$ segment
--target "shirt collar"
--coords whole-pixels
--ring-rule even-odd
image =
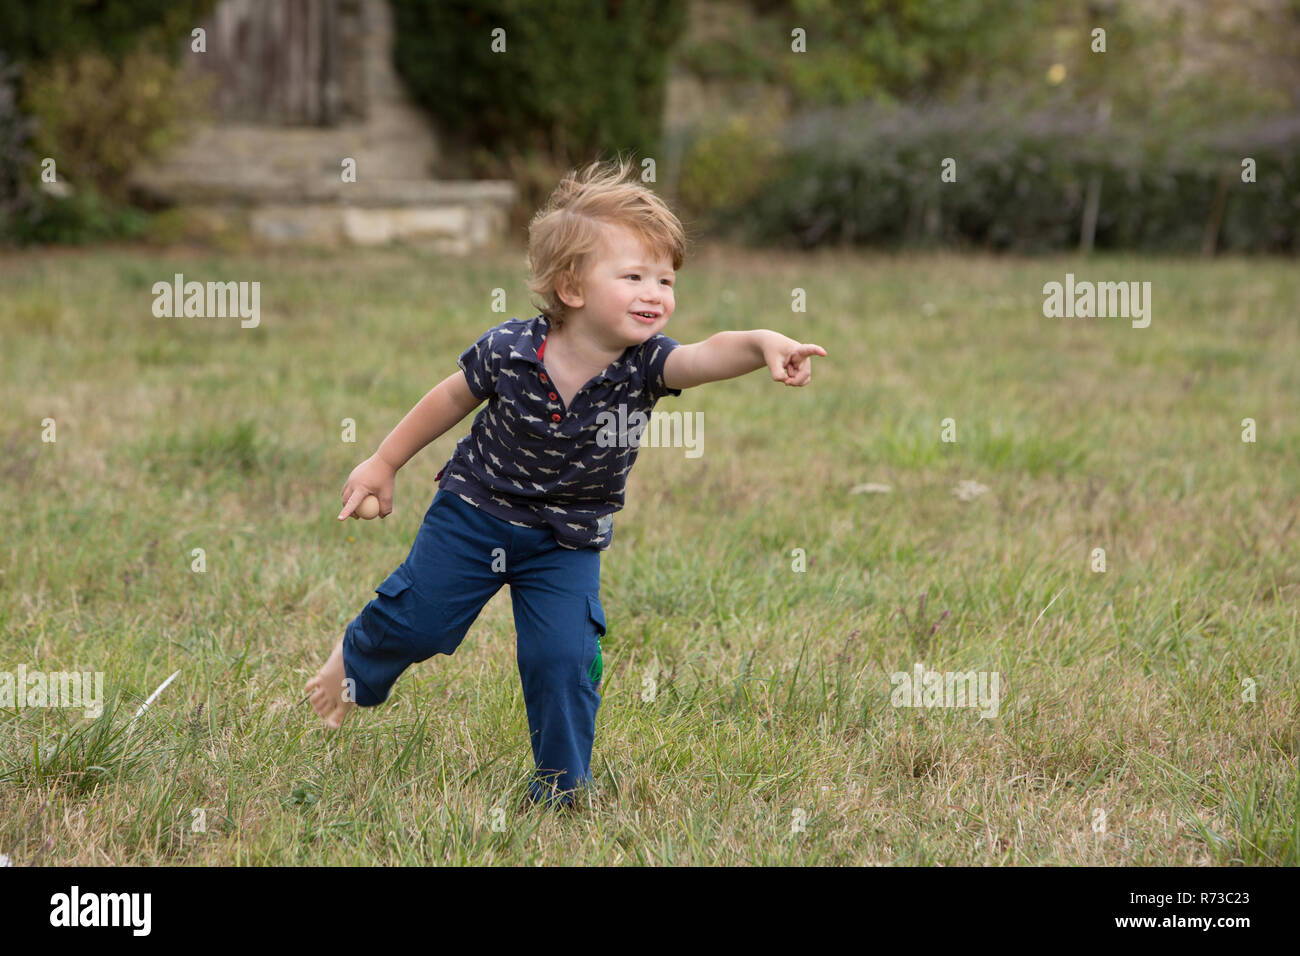
[[[526,322],[512,346],[509,354],[512,359],[520,360],[536,366],[540,369],[544,366],[543,358],[538,355],[545,341],[549,328],[549,321],[544,315],[540,314]],[[632,354],[637,347],[629,346],[620,357],[604,370],[595,380],[626,381],[632,378]]]

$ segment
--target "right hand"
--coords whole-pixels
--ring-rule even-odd
[[[379,517],[384,518],[393,511],[394,488],[396,471],[376,453],[354,468],[345,483],[342,494],[343,509],[338,516],[338,521],[348,517],[357,518],[355,510],[368,495],[373,494],[378,498],[380,507]]]

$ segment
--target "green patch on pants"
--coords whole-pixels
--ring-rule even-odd
[[[593,684],[600,684],[603,673],[603,662],[600,641],[597,637],[597,654],[593,661],[589,670],[589,678]]]

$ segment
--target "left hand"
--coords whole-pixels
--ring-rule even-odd
[[[804,386],[811,380],[811,356],[818,355],[825,357],[827,353],[821,346],[814,344],[803,344],[778,333],[773,332],[763,343],[763,356],[774,380],[790,386]]]

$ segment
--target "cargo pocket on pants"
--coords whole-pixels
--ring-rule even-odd
[[[384,644],[385,638],[395,631],[400,634],[411,627],[409,603],[404,597],[409,591],[411,583],[404,565],[400,566],[374,589],[381,597],[372,602],[364,630],[369,638],[369,649],[376,650]]]
[[[377,593],[390,597],[396,598],[411,585],[404,565],[399,565],[399,567],[375,589]]]
[[[601,683],[603,676],[603,660],[600,639],[606,632],[606,624],[603,609],[597,597],[589,594],[588,599],[589,616],[595,627],[596,631],[595,642],[595,651],[586,675],[594,687],[598,687]]]

